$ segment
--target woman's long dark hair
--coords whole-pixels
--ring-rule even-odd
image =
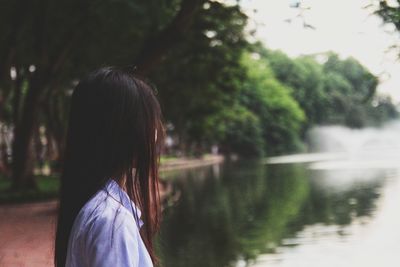
[[[69,122],[61,183],[59,211],[55,245],[55,263],[57,267],[65,267],[69,235],[75,218],[85,203],[112,178],[125,185],[125,191],[142,212],[142,218],[144,224],[141,230],[142,237],[154,263],[156,262],[152,240],[159,227],[160,215],[158,184],[158,171],[159,155],[164,136],[164,132],[160,107],[152,88],[146,83],[124,68],[110,67],[105,67],[91,73],[78,84],[72,95]]]

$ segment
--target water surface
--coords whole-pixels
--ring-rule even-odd
[[[202,267],[206,266],[225,267],[233,266],[266,267],[284,266],[289,267],[338,266],[345,267],[400,266],[400,182],[396,158],[390,153],[383,152],[376,147],[366,149],[337,158],[324,155],[319,162],[318,159],[300,161],[297,157],[292,163],[280,164],[268,164],[264,161],[249,161],[227,162],[223,164],[169,174],[167,189],[171,193],[165,201],[164,220],[158,245],[162,261],[166,267]],[[366,139],[367,144],[371,145],[370,140]]]

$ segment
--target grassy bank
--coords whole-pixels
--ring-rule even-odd
[[[11,184],[11,179],[4,176],[0,176],[0,204],[9,203],[18,203],[42,201],[52,199],[57,197],[60,184],[59,177],[56,175],[44,176],[46,175],[36,175],[37,188],[35,189],[15,192],[10,190]],[[179,171],[183,169],[200,167],[203,166],[217,163],[223,160],[221,156],[205,155],[200,158],[186,158],[168,157],[164,156],[160,158],[162,177],[166,177],[165,172],[169,173],[172,171]]]
[[[0,204],[7,203],[18,203],[39,201],[46,200],[57,197],[60,182],[57,176],[50,176],[38,175],[36,177],[37,185],[36,189],[20,191],[10,191],[11,183],[11,179],[4,176],[0,176]]]

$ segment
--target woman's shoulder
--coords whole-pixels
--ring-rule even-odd
[[[117,229],[126,229],[135,234],[143,224],[142,220],[140,220],[140,210],[134,209],[134,205],[124,191],[114,182],[109,182],[90,199],[81,209],[76,218],[74,227],[76,231],[75,233],[84,238],[85,238],[94,234],[92,233],[101,231],[106,233],[112,230],[113,232]]]
[[[105,224],[111,222],[119,222],[123,221],[126,223],[134,223],[134,219],[131,213],[119,201],[114,198],[104,190],[100,190],[97,194],[89,200],[80,211],[79,217],[85,218],[86,223],[90,223]]]
[[[77,244],[74,249],[78,254],[83,252],[90,266],[113,266],[111,262],[116,261],[119,256],[121,262],[123,259],[121,249],[127,247],[134,252],[138,251],[138,247],[140,236],[135,220],[126,208],[122,205],[114,200],[108,195],[101,192],[95,195],[82,209],[77,218],[76,226],[80,233],[74,238],[73,243]],[[122,263],[117,266],[132,266],[127,264]]]
[[[108,240],[111,240],[114,235],[120,233],[123,235],[128,235],[132,238],[136,238],[138,234],[138,230],[135,219],[125,207],[113,199],[105,192],[99,191],[95,196],[86,203],[77,216],[74,227],[75,229],[75,238],[83,241],[85,247],[96,242],[100,242]]]

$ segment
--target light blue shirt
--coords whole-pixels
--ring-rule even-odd
[[[140,211],[134,204],[126,193],[114,180],[110,180],[103,189],[97,192],[84,206],[80,211],[75,220],[70,234],[66,262],[66,267],[152,267],[153,265],[149,254],[140,235],[139,230],[143,223],[140,219]],[[135,219],[135,212],[137,215],[138,220]]]

